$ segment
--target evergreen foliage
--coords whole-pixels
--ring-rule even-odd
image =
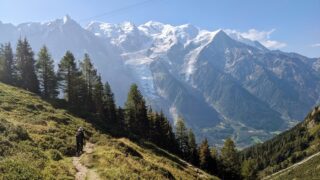
[[[101,77],[99,80],[97,75],[97,71],[94,67],[88,54],[84,54],[84,58],[82,62],[80,62],[80,66],[81,78],[83,84],[82,99],[84,107],[83,109],[87,110],[85,111],[93,112],[94,110],[94,102],[93,98],[97,99],[95,98],[97,97],[93,97],[93,92],[95,88],[99,88],[97,89],[95,93],[99,93],[100,92],[96,92],[103,89],[102,88],[98,86],[101,85]],[[99,98],[101,99],[102,96],[100,94]],[[99,108],[103,109],[100,107],[99,107]]]
[[[77,98],[79,90],[78,88],[80,84],[79,83],[79,74],[80,74],[76,64],[75,59],[73,55],[70,51],[67,51],[64,56],[61,60],[58,66],[59,67],[58,71],[58,75],[60,83],[60,85],[64,93],[64,96],[66,100],[71,107],[71,108],[75,108],[77,105]]]
[[[108,82],[106,82],[104,86],[103,93],[104,109],[104,113],[106,118],[110,123],[115,125],[117,120],[116,115],[117,114],[116,110],[116,106],[115,102],[114,95]]]
[[[189,153],[188,135],[188,131],[183,119],[181,118],[179,118],[176,123],[176,130],[175,132],[178,145],[181,155],[184,159],[187,159],[189,156],[190,151]]]
[[[0,81],[1,81],[8,84],[15,85],[16,83],[16,66],[14,57],[12,49],[10,43],[5,43],[4,45],[0,45]]]
[[[198,158],[199,160],[197,146],[195,136],[191,128],[190,130],[189,128],[188,133],[188,140],[189,152],[189,156],[188,161],[193,164],[196,165],[198,164]]]
[[[58,93],[58,80],[56,74],[54,70],[54,62],[50,55],[46,46],[43,46],[40,50],[38,54],[38,58],[36,62],[36,68],[40,86],[41,94],[43,97],[50,98],[52,99],[57,97]]]
[[[211,159],[209,145],[207,139],[205,138],[201,144],[199,148],[199,165],[202,169],[207,170],[209,170],[210,160]]]
[[[23,40],[19,39],[17,44],[16,53],[17,70],[18,86],[35,93],[39,93],[39,83],[35,70],[35,65],[34,54],[30,45],[26,38]]]
[[[125,113],[126,125],[127,127],[132,133],[144,138],[148,138],[149,134],[147,130],[149,129],[149,124],[147,114],[147,110],[146,106],[145,101],[141,93],[136,84],[132,84],[129,91],[126,103],[125,104]]]
[[[227,138],[224,143],[224,145],[221,150],[221,161],[224,169],[223,170],[223,177],[229,179],[240,179],[239,171],[240,167],[238,152],[237,151],[234,143],[232,139],[231,138]]]

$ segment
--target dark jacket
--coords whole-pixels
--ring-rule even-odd
[[[84,135],[83,131],[77,131],[76,138],[77,143],[82,143],[83,145],[84,139]]]

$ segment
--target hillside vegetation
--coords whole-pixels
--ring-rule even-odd
[[[268,180],[270,179],[274,180],[291,179],[314,179],[318,177],[320,177],[320,157],[318,153],[317,155],[309,159],[309,158],[304,162],[295,166],[290,167],[278,173],[276,173],[264,179]]]
[[[144,142],[137,144],[125,138],[115,138],[99,131],[91,124],[80,118],[76,117],[64,110],[57,109],[34,94],[23,90],[0,83],[0,179],[74,179],[76,171],[72,164],[72,157],[75,153],[75,132],[79,126],[83,126],[88,140],[95,145],[94,151],[90,154],[84,154],[81,158],[81,162],[89,168],[94,169],[102,179],[119,179],[130,178],[135,179],[139,178],[146,179],[193,179],[197,178],[206,179],[218,179],[196,168],[175,156],[165,151],[150,143]]]
[[[291,129],[278,135],[272,139],[265,142],[248,148],[242,151],[241,154],[242,159],[253,161],[255,165],[251,168],[259,172],[259,177],[264,177],[286,168],[318,152],[320,148],[320,107],[316,106],[306,117],[305,120],[300,123]],[[309,173],[315,171],[318,167],[319,162],[317,158],[302,166],[297,169],[297,172],[302,172],[298,177],[304,173],[309,175],[309,177],[316,177],[315,173]],[[287,177],[295,177],[294,172],[289,172]],[[308,167],[309,167],[308,171],[304,168]]]

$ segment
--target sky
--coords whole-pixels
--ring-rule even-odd
[[[189,23],[203,29],[211,30],[224,29],[238,33],[247,38],[259,41],[267,47],[271,49],[278,49],[288,52],[296,52],[309,57],[320,57],[320,0],[236,0],[128,0],[33,0],[0,0],[0,21],[7,23],[12,23],[16,25],[25,22],[44,22],[56,19],[61,18],[67,14],[83,26],[87,24],[91,21],[99,21],[113,23],[120,23],[126,21],[134,22],[137,25],[142,24],[151,20],[176,25]]]

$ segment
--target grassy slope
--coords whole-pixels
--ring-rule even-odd
[[[75,140],[74,135],[78,126],[83,126],[91,142],[95,143],[94,153],[82,155],[81,162],[90,168],[95,169],[101,176],[106,178],[111,177],[118,179],[140,177],[150,179],[163,179],[167,178],[174,179],[193,179],[200,176],[204,179],[217,179],[197,169],[174,156],[148,143],[139,146],[127,139],[123,138],[118,139],[99,132],[90,124],[79,118],[73,116],[64,110],[56,109],[38,97],[29,92],[0,83],[0,179],[73,179],[76,171],[72,164],[72,159],[71,157],[74,153],[74,148]]]
[[[289,168],[289,169],[283,172],[271,177],[270,179],[276,180],[291,179],[311,179],[319,179],[320,175],[320,156],[315,156],[315,157],[298,166],[293,168]]]

